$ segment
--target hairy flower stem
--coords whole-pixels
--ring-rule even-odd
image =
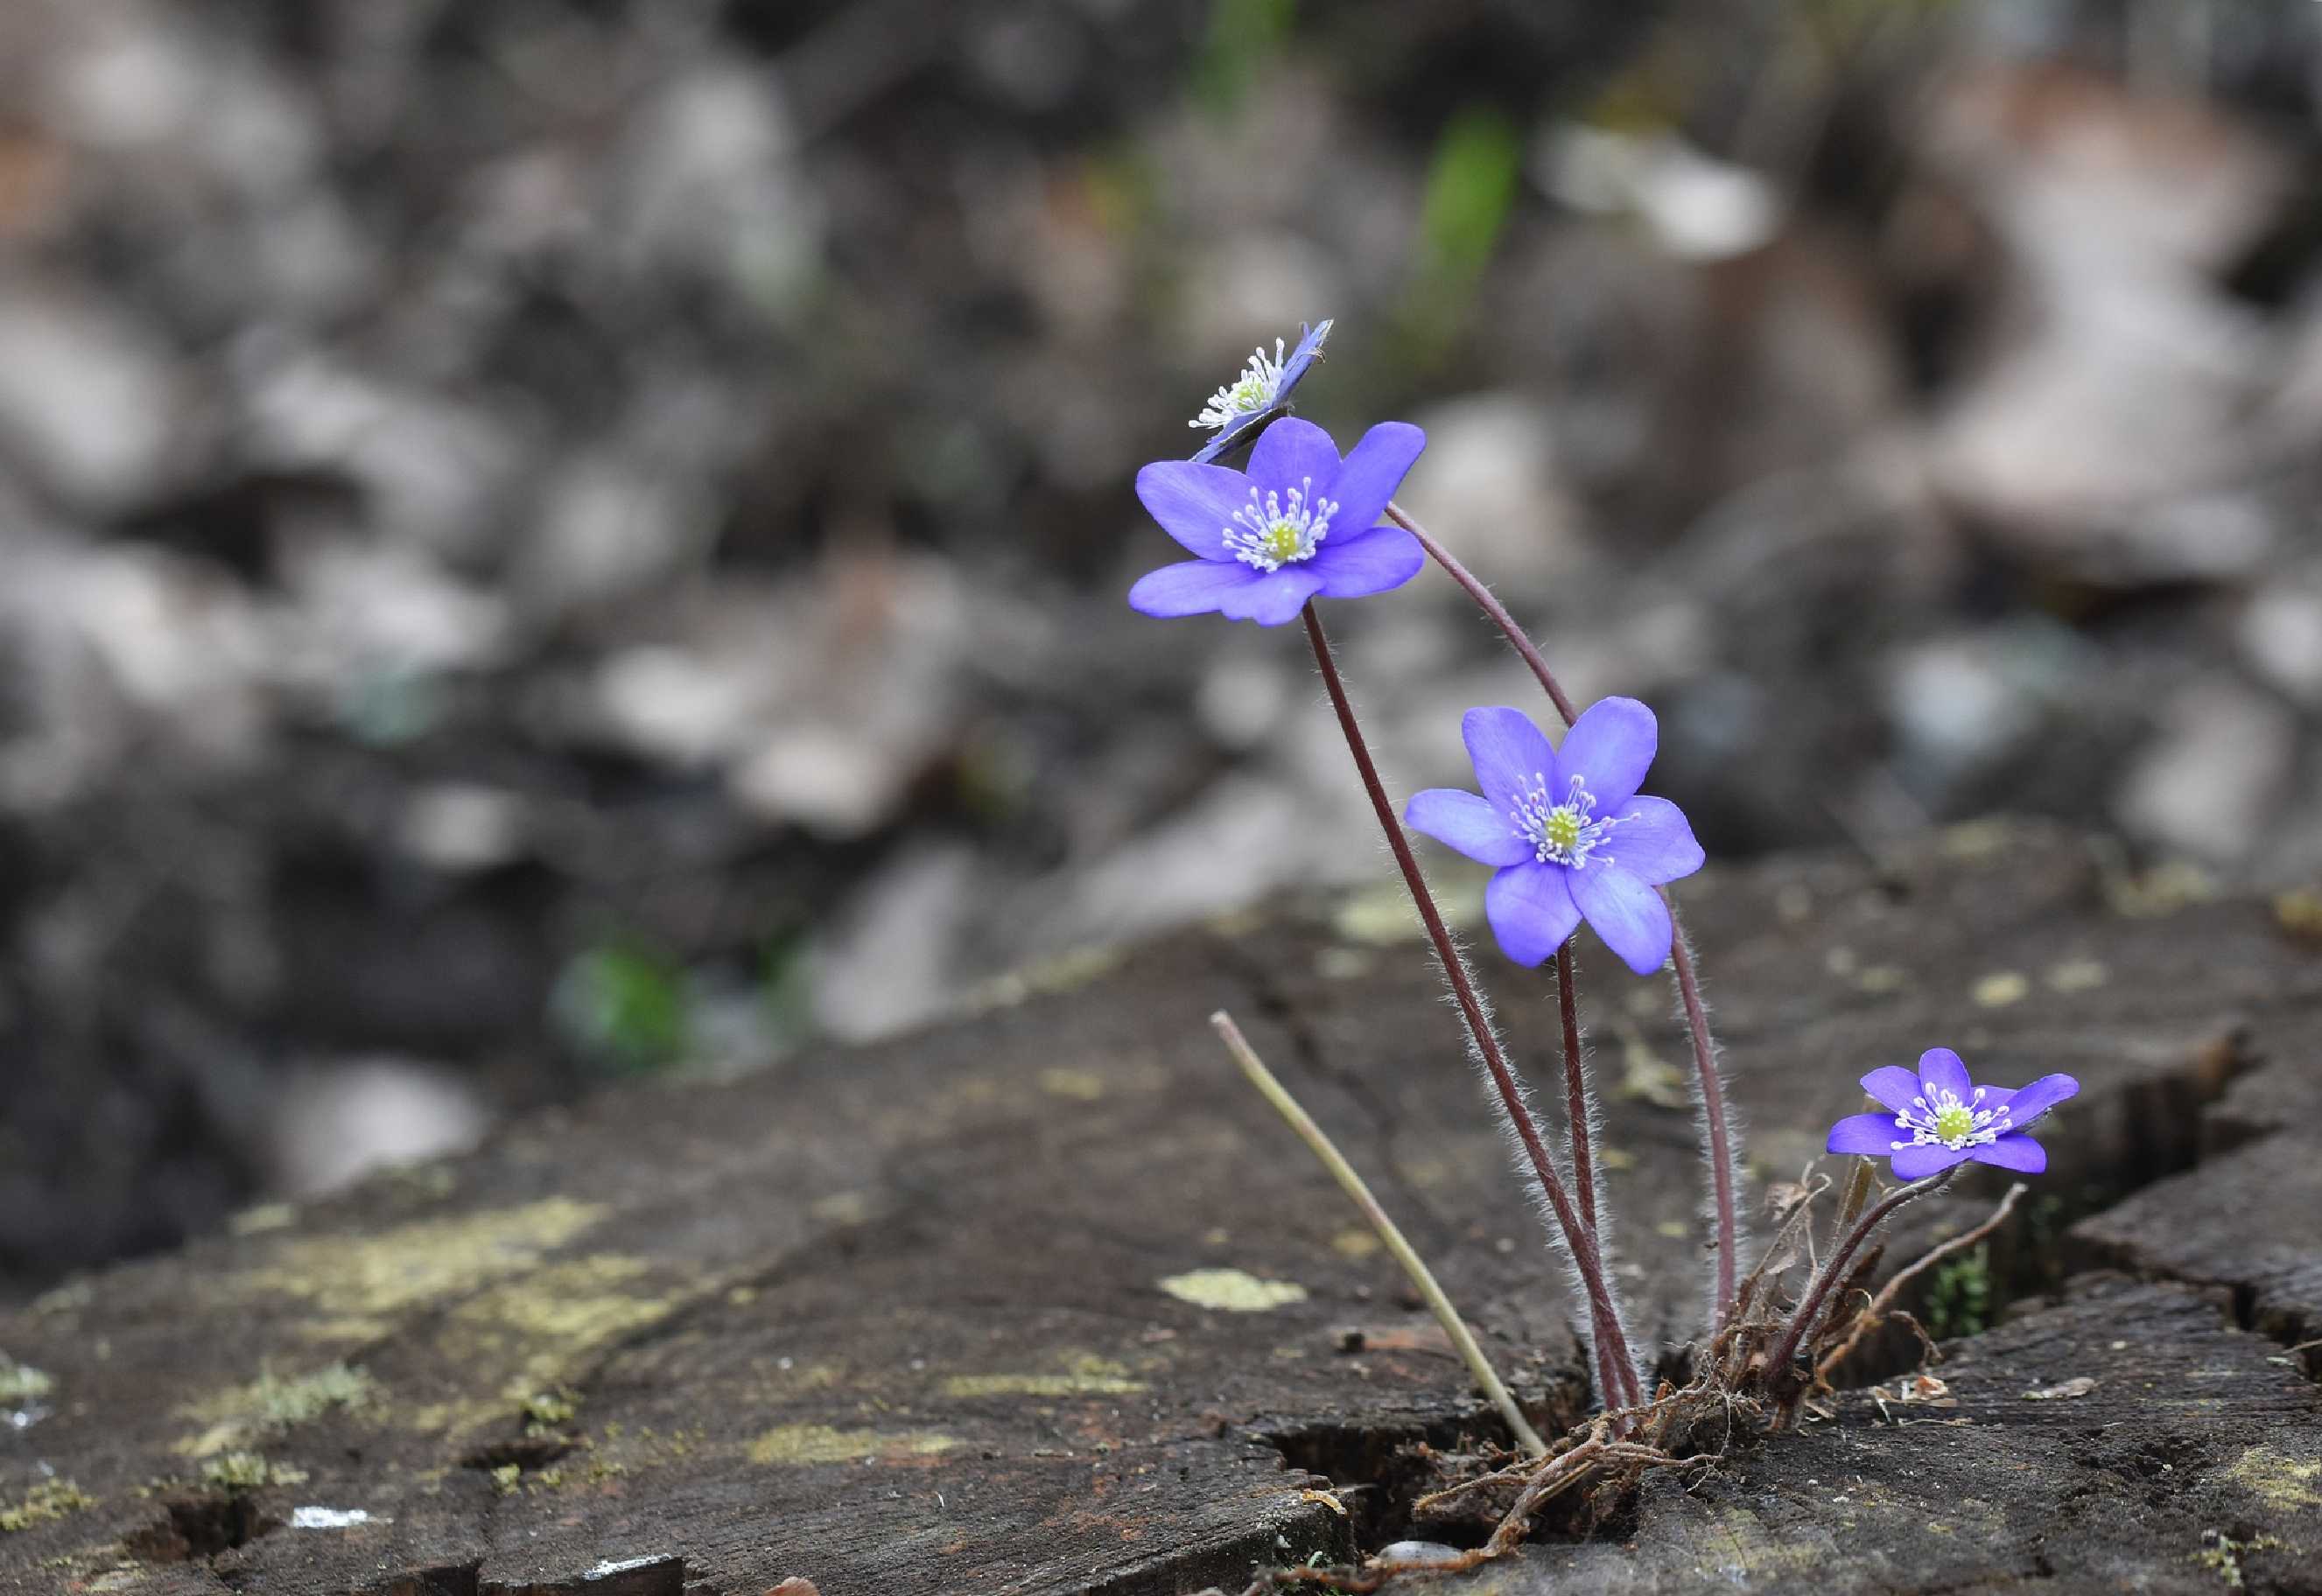
[[[1618,1313],[1592,1238],[1583,1227],[1494,1031],[1463,960],[1431,896],[1369,752],[1318,616],[1310,601],[1302,615],[1321,674],[1372,807],[1449,982],[1471,1038],[1571,1254],[1590,1303],[1598,1345],[1610,1344],[1621,1368],[1633,1367]]]
[[[1586,1074],[1578,1018],[1572,938],[1557,950],[1557,971],[1568,1101],[1568,1155],[1583,1227],[1602,1261],[1604,1246],[1599,1221],[1592,1145],[1595,1117]],[[1643,1404],[1641,1387],[1634,1367],[1614,1363],[1612,1349],[1600,1339],[1597,1346],[1598,1377],[1608,1408],[1623,1401],[1632,1407]]]
[[[1672,956],[1675,979],[1691,1036],[1704,1110],[1704,1133],[1716,1227],[1712,1335],[1723,1327],[1733,1307],[1739,1263],[1739,1228],[1725,1095],[1715,1050],[1691,955],[1672,894],[1664,887],[1659,889],[1669,911],[1674,929]],[[1417,540],[1425,552],[1476,603],[1529,668],[1568,728],[1577,718],[1576,709],[1534,644],[1495,595],[1397,505],[1390,502],[1385,515]]]
[[[1952,1172],[1946,1171],[1894,1190],[1860,1217],[1818,1273],[1769,1357],[1766,1366],[1769,1380],[1779,1380],[1789,1369],[1793,1358],[1820,1317],[1823,1305],[1832,1289],[1844,1275],[1854,1253],[1885,1218],[1903,1205],[1948,1184]]]
[[[1210,1020],[1244,1074],[1322,1163],[1404,1272],[1437,1318],[1476,1382],[1505,1421],[1519,1446],[1532,1458],[1547,1456],[1548,1447],[1527,1419],[1436,1279],[1338,1147],[1265,1065],[1230,1016],[1220,1009]]]

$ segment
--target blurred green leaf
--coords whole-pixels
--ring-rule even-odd
[[[1194,77],[1194,91],[1199,101],[1215,115],[1229,115],[1238,110],[1251,87],[1294,32],[1297,0],[1211,0],[1208,24]]]
[[[1522,142],[1511,121],[1495,107],[1471,106],[1459,112],[1443,129],[1431,161],[1419,227],[1431,273],[1440,287],[1470,286],[1490,260],[1513,205],[1521,173]]]
[[[650,1073],[667,1067],[686,1053],[690,1037],[690,1008],[683,970],[653,954],[632,946],[603,945],[582,952],[566,967],[555,988],[551,1008],[562,1029],[593,1060],[616,1072],[635,1074]]]

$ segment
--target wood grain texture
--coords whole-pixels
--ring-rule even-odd
[[[246,1215],[241,1232],[80,1282],[0,1323],[0,1350],[54,1380],[39,1421],[0,1432],[0,1512],[64,1480],[87,1501],[0,1536],[0,1590],[755,1596],[792,1574],[841,1592],[1187,1591],[1246,1580],[1254,1563],[1339,1555],[1389,1491],[1358,1482],[1405,1440],[1490,1434],[1488,1410],[1328,1179],[1241,1082],[1203,1022],[1222,1006],[1373,1181],[1545,1428],[1570,1420],[1586,1399],[1566,1296],[1489,1120],[1406,910],[1388,891],[1284,907],[1028,975],[943,1026],[879,1046],[807,1054],[735,1086],[624,1090],[513,1126],[476,1155],[387,1177],[329,1204]],[[1985,825],[1945,834],[1895,861],[1793,860],[1706,877],[1685,898],[1751,1136],[1751,1189],[1799,1177],[1866,1070],[1945,1043],[2000,1081],[2066,1069],[2086,1087],[2044,1135],[2055,1161],[2023,1224],[1995,1241],[1995,1273],[2023,1281],[2055,1276],[2069,1222],[2270,1153],[2322,1036],[2322,957],[2283,935],[2263,903],[2192,898],[2053,830]],[[1605,1183],[1621,1220],[1616,1266],[1641,1342],[1671,1354],[1693,1333],[1704,1295],[1694,1130],[1668,991],[1583,946],[1584,1001],[1607,1110]],[[1717,1482],[1780,1553],[1864,1534],[1788,1467],[1848,1467],[1909,1505],[1906,1474],[1957,1452],[1994,1535],[2028,1536],[2009,1475],[2104,1496],[2137,1418],[2067,1441],[2094,1396],[1959,1429],[1874,1427],[1851,1398],[1840,1425],[1739,1455]],[[2013,1322],[1959,1354],[1967,1394],[1998,1415],[2009,1383],[2086,1355],[2102,1390],[2230,1367],[2231,1425],[2270,1412],[2294,1506],[2313,1390],[2188,1287],[2114,1285]],[[2243,1188],[2194,1260],[2084,1227],[2073,1246],[2152,1275],[2278,1293],[2280,1276],[2195,1267],[2295,1227],[2267,1190]],[[1657,1493],[1643,1503],[1634,1544],[1542,1549],[1477,1587],[1563,1564],[1658,1569],[1662,1589],[1730,1588],[1735,1576],[1647,1551],[1659,1531],[1724,1499]],[[1557,1023],[1546,980],[1485,961],[1515,1054],[1541,1088],[1553,1082]],[[1929,1540],[1832,1565],[1832,1589],[1937,1589],[1906,1578]],[[1896,1250],[1974,1222],[1997,1186],[1918,1206]],[[2188,1571],[2175,1520],[2128,1556],[2165,1589]],[[1928,1564],[2042,1578],[2021,1549]],[[351,1528],[291,1528],[298,1506],[365,1511]],[[2226,1430],[2199,1430],[2206,1479],[2235,1466]],[[2235,1523],[2322,1546],[2290,1509]],[[2107,1316],[2135,1333],[2049,1355]],[[266,1482],[236,1499],[219,1475],[256,1466]],[[1453,898],[1473,904],[1480,882],[1440,867]],[[2194,1424],[2171,1398],[2162,1429]]]

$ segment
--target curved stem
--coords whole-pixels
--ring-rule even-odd
[[[1568,727],[1577,718],[1577,712],[1536,647],[1494,594],[1398,506],[1390,502],[1385,512],[1387,517],[1415,538],[1425,552],[1484,611],[1529,667]]]
[[[1705,1116],[1704,1131],[1716,1221],[1716,1236],[1712,1333],[1723,1327],[1733,1306],[1738,1270],[1739,1227],[1724,1090],[1697,978],[1672,896],[1665,887],[1658,889],[1671,915],[1674,975],[1692,1041]],[[1476,603],[1529,668],[1568,728],[1577,720],[1576,709],[1535,645],[1495,594],[1400,507],[1391,501],[1385,515],[1418,541],[1424,552]]]
[[[1491,1026],[1471,979],[1429,889],[1370,755],[1314,607],[1310,601],[1302,614],[1319,670],[1372,807],[1449,982],[1471,1038],[1582,1277],[1600,1344],[1609,1342],[1623,1367],[1632,1361],[1592,1238],[1580,1227],[1577,1214]]]
[[[1480,1387],[1501,1415],[1520,1447],[1531,1456],[1543,1457],[1549,1452],[1434,1276],[1337,1146],[1260,1060],[1230,1015],[1220,1009],[1210,1021],[1243,1072],[1321,1161],[1359,1210],[1430,1308]]]
[[[1865,1213],[1851,1228],[1815,1280],[1770,1354],[1766,1366],[1769,1378],[1778,1378],[1787,1370],[1798,1348],[1820,1316],[1823,1303],[1834,1284],[1842,1278],[1853,1254],[1882,1220],[1900,1207],[1948,1183],[1952,1172],[1948,1171],[1897,1189]]]

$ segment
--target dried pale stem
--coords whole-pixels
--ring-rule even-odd
[[[1310,601],[1303,616],[1319,670],[1374,811],[1442,968],[1471,1038],[1567,1244],[1590,1303],[1598,1343],[1610,1343],[1622,1367],[1632,1363],[1595,1245],[1584,1229],[1500,1045],[1463,960],[1431,896],[1372,759],[1317,614]]]
[[[1595,1115],[1588,1089],[1578,1017],[1573,942],[1570,938],[1557,950],[1557,973],[1568,1101],[1568,1155],[1582,1225],[1601,1260],[1604,1254],[1598,1213],[1593,1146]],[[1625,1362],[1615,1363],[1610,1348],[1599,1337],[1596,1345],[1599,1387],[1607,1409],[1641,1406],[1643,1393],[1635,1369]]]
[[[1855,1253],[1879,1225],[1901,1206],[1947,1184],[1952,1172],[1945,1172],[1896,1190],[1865,1213],[1846,1235],[1816,1277],[1769,1354],[1765,1366],[1769,1380],[1779,1381],[1820,1317],[1824,1302],[1837,1281],[1842,1279]]]
[[[1435,1277],[1330,1137],[1265,1065],[1230,1016],[1220,1010],[1210,1020],[1244,1074],[1311,1149],[1361,1213],[1426,1302],[1481,1388],[1506,1422],[1518,1445],[1532,1457],[1545,1456],[1549,1450],[1513,1399]]]
[[[1715,1216],[1714,1300],[1711,1320],[1713,1333],[1725,1323],[1734,1303],[1738,1264],[1738,1220],[1725,1096],[1689,945],[1672,896],[1665,886],[1659,889],[1672,921],[1672,960],[1675,976],[1693,1044],[1704,1114],[1704,1136],[1707,1148]]]
[[[2004,1223],[2019,1199],[2029,1190],[2022,1182],[2014,1182],[1990,1216],[1971,1229],[1936,1246],[1890,1279],[1856,1319],[1844,1341],[1817,1363],[1818,1376],[1836,1367],[1861,1339],[1890,1312],[1905,1283],[1943,1260],[1982,1241]],[[1865,1172],[1870,1167],[1868,1160],[1858,1161]]]
[[[1733,1308],[1738,1264],[1738,1220],[1724,1090],[1696,975],[1672,896],[1661,888],[1672,918],[1674,973],[1694,1049],[1703,1103],[1716,1231],[1712,1334],[1723,1327]],[[1494,594],[1398,506],[1390,502],[1385,514],[1418,541],[1426,553],[1477,604],[1530,669],[1568,726],[1577,718],[1575,708],[1535,645]]]

